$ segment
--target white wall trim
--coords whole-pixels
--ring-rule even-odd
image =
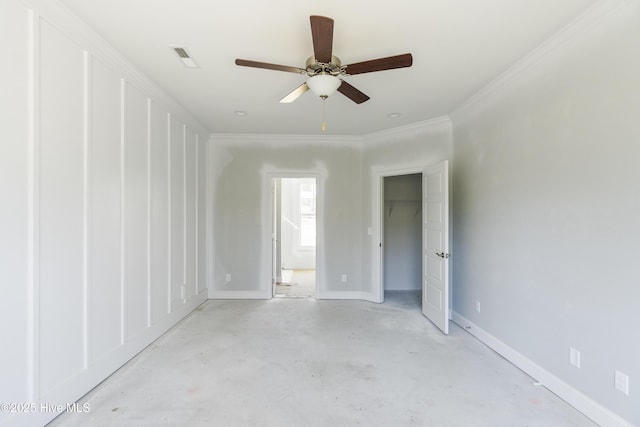
[[[214,150],[210,149],[211,143],[211,137],[209,137],[206,142],[205,147],[206,165],[206,169],[205,173],[206,177],[205,182],[205,189],[206,193],[205,197],[206,209],[206,222],[205,226],[206,232],[205,246],[206,252],[206,272],[205,276],[206,284],[205,290],[212,290],[214,285],[213,283],[214,273],[214,240],[213,229],[214,199],[212,190],[213,176],[213,163],[211,157]]]
[[[152,112],[153,100],[147,96],[146,105],[146,117],[147,121],[146,126],[146,164],[147,168],[146,173],[147,186],[146,215],[147,226],[146,231],[146,277],[147,281],[146,286],[146,298],[147,302],[146,307],[147,312],[146,321],[146,328],[151,327],[153,323],[152,318],[152,157],[151,153],[152,137]]]
[[[166,117],[167,155],[167,209],[167,243],[168,247],[167,260],[167,287],[166,291],[167,305],[167,313],[171,313],[173,309],[172,300],[172,279],[173,269],[172,265],[173,249],[172,224],[173,220],[172,215],[173,194],[172,189],[172,178],[173,171],[171,166],[172,164],[172,151],[171,147],[172,141],[172,128],[171,124],[172,118],[172,114],[169,112]]]
[[[382,303],[385,301],[378,301],[377,298],[376,294],[373,292],[361,292],[362,296],[362,299],[369,302],[378,303]]]
[[[269,300],[268,294],[263,291],[248,291],[232,290],[224,291],[208,290],[208,299],[215,300],[227,300],[231,299],[236,300]],[[376,302],[372,293],[355,291],[347,291],[343,292],[335,291],[331,291],[327,292],[321,292],[316,299],[321,300],[363,300],[372,302]]]
[[[371,260],[372,295],[371,301],[381,303],[384,301],[384,281],[382,269],[383,265],[383,248],[384,244],[383,239],[383,212],[384,206],[383,183],[384,177],[423,173],[428,165],[416,165],[411,167],[391,168],[374,168],[372,172],[372,177],[371,188],[373,189],[372,198],[372,222],[373,234]]]
[[[262,270],[267,290],[266,294],[270,299],[272,295],[272,267],[274,257],[272,241],[272,228],[273,220],[272,215],[275,209],[272,194],[272,185],[275,178],[314,178],[316,185],[316,252],[315,262],[316,272],[315,276],[316,286],[316,295],[320,295],[319,291],[324,288],[324,277],[326,266],[325,262],[324,231],[324,213],[325,207],[324,188],[327,172],[321,168],[314,168],[310,170],[291,170],[270,168],[263,171],[264,182],[263,191],[263,200],[264,214],[262,219],[263,235],[262,254],[266,254],[266,259],[262,260]]]
[[[342,146],[353,146],[361,149],[363,140],[362,136],[336,135],[301,135],[279,134],[235,134],[211,133],[211,141],[215,144],[225,145],[230,144],[236,146],[244,146],[260,144],[281,146],[288,147],[294,146],[295,147],[313,145],[325,145],[330,142],[334,147],[337,143]]]
[[[234,299],[238,300],[253,299],[253,300],[258,299],[265,300],[269,299],[268,294],[263,291],[243,291],[239,290],[219,291],[209,289],[208,294],[208,299]]]
[[[196,274],[194,284],[194,294],[198,295],[200,286],[199,282],[200,276],[200,265],[199,261],[200,253],[199,237],[203,231],[199,229],[200,223],[199,221],[200,217],[199,209],[200,205],[199,194],[200,196],[200,164],[198,160],[200,155],[199,134],[196,133],[194,142],[195,146],[195,199],[195,223],[196,227],[195,246],[195,250],[194,254],[195,258],[195,270]]]
[[[121,77],[120,82],[120,144],[120,206],[120,216],[119,220],[120,228],[120,254],[120,317],[120,324],[121,338],[120,345],[124,345],[127,341],[126,320],[127,322],[126,314],[127,310],[126,301],[126,258],[125,254],[126,240],[126,199],[125,195],[126,187],[126,144],[127,96],[127,83],[125,79]]]
[[[385,144],[386,143],[395,141],[399,138],[416,136],[424,133],[434,128],[446,127],[451,129],[452,124],[449,116],[446,115],[422,121],[381,131],[368,134],[364,136],[365,145],[364,148],[370,148]]]
[[[315,135],[265,134],[239,134],[211,133],[211,141],[215,144],[226,145],[243,146],[266,143],[280,146],[319,145],[330,143],[334,145],[339,144],[347,146],[351,145],[357,148],[364,148],[388,142],[390,138],[418,135],[434,128],[445,126],[451,129],[451,121],[448,115],[434,118],[360,136],[342,135]]]
[[[82,198],[83,212],[82,232],[83,236],[83,266],[82,270],[83,314],[83,369],[88,370],[91,358],[91,329],[92,325],[91,306],[91,253],[90,249],[92,241],[90,226],[92,215],[90,200],[91,190],[91,171],[90,162],[92,150],[92,130],[91,126],[92,116],[91,104],[93,95],[91,91],[92,55],[86,49],[83,53],[83,72],[84,76],[83,87],[83,182]]]
[[[534,66],[543,58],[549,55],[567,43],[589,32],[599,23],[614,10],[630,2],[630,0],[599,0],[577,17],[570,22],[499,75],[453,110],[449,116],[457,116],[470,109],[480,102],[493,96],[498,90],[507,85],[515,78]]]
[[[337,291],[329,291],[327,292],[322,292],[318,299],[327,300],[363,300],[372,301],[371,298],[372,294],[364,292],[358,291],[347,291],[343,292]]]
[[[545,387],[598,424],[602,426],[632,427],[632,424],[585,395],[526,357],[488,332],[458,313],[454,311],[451,319],[466,331],[495,351],[511,363],[539,382]]]
[[[29,336],[27,342],[28,371],[27,376],[27,392],[31,401],[37,401],[40,396],[40,371],[38,359],[40,348],[40,302],[40,261],[39,257],[40,249],[39,243],[40,239],[40,208],[39,204],[40,196],[40,176],[39,172],[40,156],[40,40],[40,17],[36,10],[30,9],[27,12],[29,50],[28,65],[28,141],[28,211],[29,215],[28,226],[28,240],[27,249],[28,253],[27,328]]]

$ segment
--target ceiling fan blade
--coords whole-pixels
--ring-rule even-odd
[[[370,99],[370,97],[343,80],[341,84],[337,90],[357,104],[360,104]]]
[[[386,70],[400,68],[410,67],[412,64],[412,55],[409,53],[405,54],[382,58],[351,64],[346,66],[346,71],[347,75],[352,75]]]
[[[302,95],[309,90],[309,88],[305,82],[290,93],[284,97],[278,102],[283,103],[290,103],[294,101],[300,97]]]
[[[332,56],[333,30],[334,24],[334,20],[330,18],[321,16],[310,16],[311,27],[314,51],[316,61],[323,63],[330,63]]]
[[[241,59],[236,59],[235,64],[239,66],[243,66],[257,68],[268,69],[280,71],[290,72],[298,74],[302,74],[306,73],[306,70],[298,67],[295,67],[282,65],[267,63],[254,61]]]

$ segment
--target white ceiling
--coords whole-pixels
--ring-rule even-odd
[[[410,52],[414,57],[413,67],[345,77],[347,81],[372,98],[359,106],[337,92],[327,100],[327,134],[362,135],[446,115],[486,84],[593,4],[597,0],[398,0],[390,1],[368,0],[239,0],[227,2],[204,0],[60,0],[98,32],[145,74],[159,85],[214,133],[321,134],[322,101],[309,92],[291,104],[280,104],[278,100],[304,82],[304,75],[236,66],[233,61],[238,58],[302,67],[312,51],[309,15],[323,15],[335,19],[333,51],[345,64]],[[197,69],[186,68],[167,45],[183,45],[201,67]],[[243,117],[233,114],[239,110],[249,113]],[[388,113],[401,113],[397,118],[388,118]]]

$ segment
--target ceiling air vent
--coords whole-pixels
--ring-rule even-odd
[[[170,45],[169,47],[176,53],[178,57],[186,67],[191,68],[198,68],[198,65],[183,46]]]

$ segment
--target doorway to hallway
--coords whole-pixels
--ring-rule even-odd
[[[274,275],[273,297],[292,297],[307,298],[316,296],[316,220],[317,214],[316,177],[283,177],[274,179],[274,219],[273,223],[274,235]]]

